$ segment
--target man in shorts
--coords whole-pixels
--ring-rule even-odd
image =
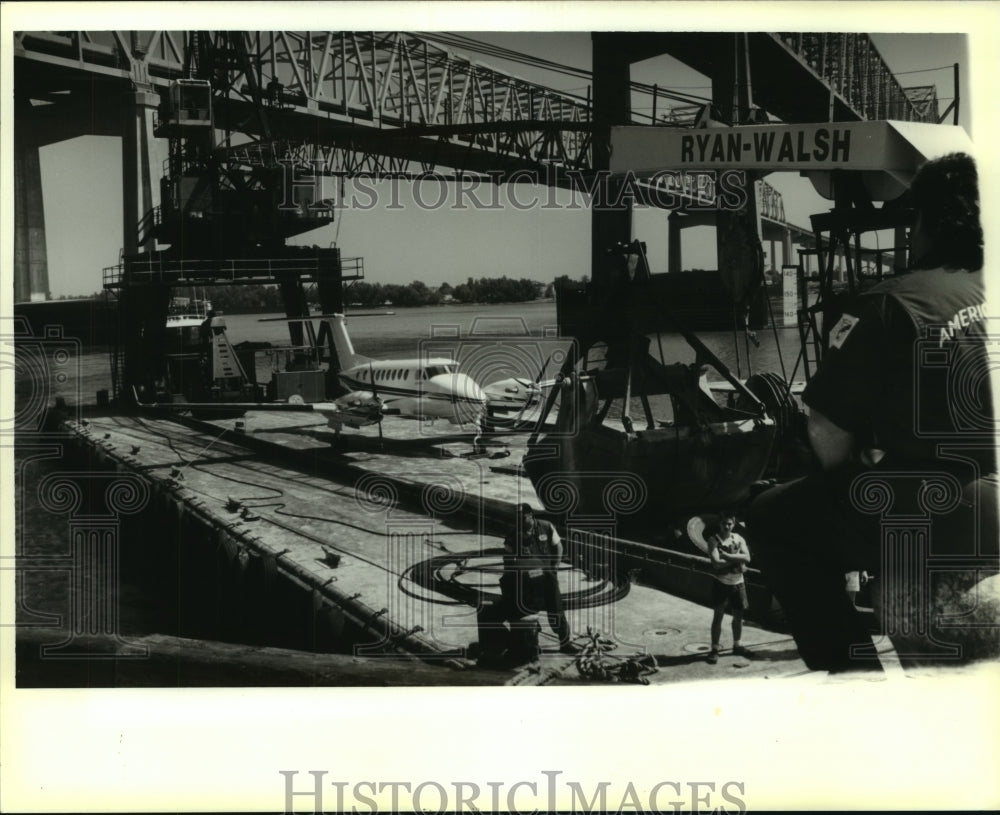
[[[534,515],[533,507],[526,503],[519,505],[517,523],[505,540],[505,570],[516,579],[516,592],[512,597],[509,592],[504,596],[511,616],[515,618],[531,611],[544,611],[550,627],[558,640],[561,652],[575,654],[577,650],[571,640],[571,630],[565,612],[556,571],[562,558],[561,539],[552,523]]]
[[[717,664],[720,647],[722,621],[727,609],[732,612],[733,655],[751,657],[750,652],[741,645],[743,615],[749,606],[743,572],[750,561],[750,554],[745,538],[733,531],[736,519],[732,513],[723,513],[720,518],[720,529],[709,540],[709,555],[715,570],[712,598],[714,612],[711,627],[711,648],[707,660],[709,664]]]

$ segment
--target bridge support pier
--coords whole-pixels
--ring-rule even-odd
[[[782,236],[782,261],[783,265],[791,265],[795,262],[792,257],[793,247],[793,240],[792,231],[789,229],[785,229]]]
[[[897,226],[894,231],[893,270],[895,274],[903,274],[906,270],[909,262],[908,251],[899,251],[903,247],[908,247],[908,232],[906,226]]]
[[[48,298],[49,291],[45,221],[40,166],[39,145],[30,139],[29,117],[19,110],[15,132],[14,179],[14,211],[15,221],[14,244],[14,302],[43,301]],[[30,103],[24,100],[24,104],[29,110],[24,113],[30,114]]]
[[[686,213],[674,210],[668,217],[668,272],[673,273],[683,271],[682,230],[689,227],[706,226],[716,226],[716,213],[709,212]]]
[[[670,213],[668,217],[668,273],[675,273],[682,270],[681,233],[683,216],[675,211]]]

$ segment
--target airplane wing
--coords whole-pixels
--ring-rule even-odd
[[[330,426],[338,429],[343,426],[358,428],[381,422],[385,407],[383,401],[372,393],[365,391],[353,391],[331,402],[311,403],[312,410],[321,414],[327,421]]]
[[[315,412],[321,414],[332,428],[339,429],[345,425],[357,428],[381,422],[385,407],[381,400],[369,393],[363,392],[353,392],[330,402],[305,403],[299,396],[292,396],[288,402],[278,403],[246,402],[192,402],[182,401],[161,403],[137,401],[139,407],[164,411],[195,412],[242,415],[248,411],[281,412]]]

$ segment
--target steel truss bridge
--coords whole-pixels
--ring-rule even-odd
[[[489,174],[497,183],[527,170],[544,183],[552,166],[589,173],[603,165],[605,117],[589,91],[581,98],[485,66],[434,42],[433,36],[402,32],[288,31],[244,32],[111,31],[107,32],[18,32],[14,34],[16,178],[17,299],[40,296],[47,288],[37,147],[82,135],[124,136],[134,122],[123,124],[123,112],[143,91],[154,98],[175,80],[189,76],[211,52],[218,128],[226,134],[223,146],[237,162],[281,154],[305,161],[322,160],[332,173],[415,175],[446,167],[457,173]],[[887,119],[938,121],[938,105],[931,88],[903,89],[865,34],[711,33],[655,34],[599,34],[609,46],[628,49],[630,62],[666,53],[711,77],[714,86],[725,84],[718,66],[732,50],[734,37],[743,38],[747,56],[744,79],[756,109],[788,121]],[[615,124],[692,125],[702,108],[696,100],[659,87],[628,83],[627,117],[619,116]],[[126,217],[133,226],[153,207],[126,189]],[[763,190],[765,219],[785,224],[779,195]],[[150,149],[140,138],[123,151],[123,162],[142,163],[127,153]]]
[[[230,36],[242,37],[249,58],[244,65],[235,60],[213,84],[227,88],[230,101],[218,126],[260,139],[266,127],[285,138],[321,145],[335,145],[354,154],[342,158],[337,169],[398,172],[442,166],[466,170],[537,169],[546,161],[584,170],[591,165],[591,99],[563,93],[478,64],[423,37],[403,32],[279,32],[113,32],[22,32],[15,34],[15,54],[21,67],[17,87],[54,105],[42,118],[50,122],[66,104],[79,109],[78,84],[90,78],[102,85],[127,83],[161,89],[188,74],[195,37],[212,37],[217,43]],[[812,93],[798,103],[803,110],[819,101],[837,103],[839,118],[937,121],[937,101],[926,87],[906,91],[895,78],[865,34],[758,34],[759,49],[779,53],[793,70],[781,85],[792,87],[812,80]],[[662,48],[705,70],[710,56],[694,57],[704,37],[726,37],[718,34],[660,35]],[[663,97],[657,123],[692,124],[696,108],[690,102],[672,105]],[[262,100],[267,108],[267,125],[254,115],[253,105]],[[117,133],[117,122],[97,122],[92,126]],[[651,115],[635,115],[635,123],[651,123]],[[658,93],[656,88],[637,86],[636,93]]]

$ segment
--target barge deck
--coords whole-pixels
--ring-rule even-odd
[[[178,634],[202,633],[206,612],[242,642],[250,629],[263,646],[319,651],[350,650],[366,664],[356,683],[374,684],[373,662],[417,659],[440,670],[440,684],[482,683],[468,649],[478,638],[475,605],[498,595],[503,530],[521,501],[538,504],[528,480],[517,475],[524,436],[496,434],[474,452],[472,435],[446,427],[387,418],[382,441],[376,429],[336,437],[316,415],[254,412],[236,420],[180,421],[165,415],[116,415],[91,411],[82,419],[62,423],[87,470],[123,472],[147,485],[148,501],[145,510],[122,520],[122,561],[138,560],[164,583],[178,586]],[[658,669],[643,678],[655,684],[730,676],[787,677],[807,672],[790,637],[747,623],[743,640],[756,657],[750,660],[723,652],[718,666],[705,663],[711,610],[646,585],[600,578],[564,563],[559,575],[564,594],[576,597],[567,614],[578,645],[588,645],[587,629],[605,639],[599,662],[612,667],[641,654]],[[555,639],[543,622],[539,663],[498,673],[492,680],[516,684],[544,684],[588,681],[575,658],[559,653]],[[186,610],[186,597],[200,598]]]

